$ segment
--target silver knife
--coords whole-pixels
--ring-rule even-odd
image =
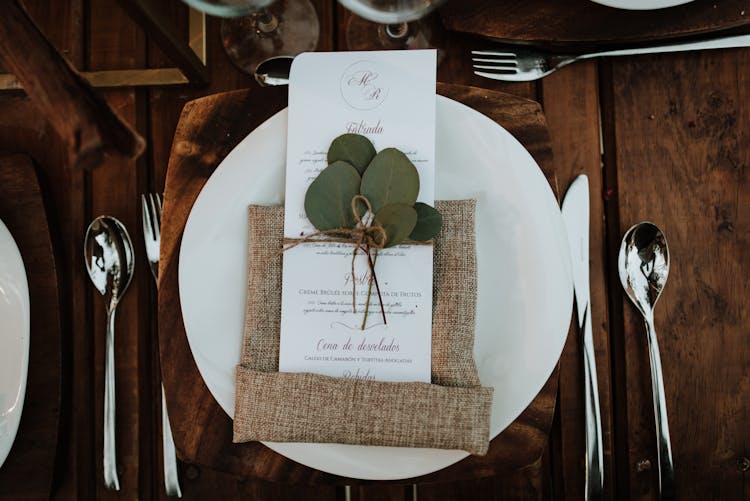
[[[584,374],[586,427],[585,500],[590,501],[603,498],[603,460],[601,419],[590,307],[589,262],[589,183],[586,175],[581,175],[576,178],[567,191],[562,206],[562,214],[568,235],[568,239],[571,251],[574,287],[579,327],[581,333],[584,358]]]

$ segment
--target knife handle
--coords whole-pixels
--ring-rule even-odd
[[[598,57],[627,56],[645,54],[666,53],[733,48],[746,47],[750,45],[750,35],[745,34],[741,35],[714,38],[692,42],[677,41],[669,44],[607,51],[586,54],[579,59],[586,59]]]
[[[590,311],[588,304],[584,314],[584,320],[582,341],[584,356],[585,410],[586,416],[586,458],[585,481],[585,501],[599,500],[603,498],[603,461],[601,417],[598,393],[598,386]]]

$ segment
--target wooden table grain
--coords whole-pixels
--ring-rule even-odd
[[[554,150],[554,179],[561,194],[577,174],[588,173],[592,187],[591,252],[592,313],[603,419],[606,498],[657,500],[657,463],[646,343],[641,322],[620,289],[615,263],[621,235],[633,223],[648,218],[664,228],[673,256],[671,275],[656,311],[674,453],[678,491],[682,499],[747,499],[750,495],[750,435],[746,424],[750,419],[750,347],[746,341],[750,274],[748,174],[750,159],[750,49],[642,56],[582,63],[567,67],[537,83],[507,84],[472,76],[467,49],[487,44],[470,36],[448,33],[438,81],[500,90],[542,102]],[[188,100],[218,92],[257,85],[231,65],[221,49],[217,20],[209,18],[208,36],[212,78],[210,86],[111,90],[102,94],[148,141],[147,153],[135,162],[113,163],[90,174],[68,168],[59,140],[20,93],[0,94],[0,149],[28,153],[36,164],[56,248],[63,310],[63,407],[53,499],[165,499],[162,484],[155,298],[139,231],[139,193],[163,190],[170,145],[181,109]],[[546,455],[532,467],[487,479],[416,486],[364,485],[352,488],[350,497],[357,500],[582,499],[584,439],[581,349],[574,329],[561,358],[557,409]],[[82,238],[89,220],[102,212],[118,217],[134,231],[136,250],[136,276],[117,313],[118,453],[122,491],[117,494],[103,489],[101,458],[104,307],[87,280],[82,257]],[[26,0],[29,11],[52,40],[79,68],[96,69],[168,65],[168,61],[112,0]],[[345,499],[344,487],[295,485],[242,479],[181,462],[180,470],[184,499]],[[344,49],[347,12],[332,0],[314,0],[322,27],[318,50]],[[176,0],[161,3],[181,30],[187,27],[187,8]],[[12,480],[23,484],[35,482],[32,473]]]
[[[61,353],[60,296],[63,292],[59,286],[52,241],[45,211],[43,198],[33,164],[28,156],[21,154],[0,154],[0,219],[10,232],[22,256],[28,285],[31,310],[28,369],[22,418],[11,452],[0,469],[0,498],[31,499],[48,496],[50,491],[55,468],[62,397],[61,392]],[[15,480],[20,477],[35,478],[32,485],[23,485]],[[5,433],[7,424],[0,421],[0,432]],[[11,404],[6,394],[3,405]]]
[[[441,11],[442,20],[448,29],[482,35],[491,39],[542,45],[556,51],[593,49],[651,43],[655,40],[671,40],[687,38],[703,38],[716,31],[732,34],[747,33],[750,28],[750,18],[747,14],[748,4],[746,0],[723,0],[720,4],[713,0],[693,0],[674,7],[647,11],[618,9],[584,0],[466,0],[462,2],[449,2]]]

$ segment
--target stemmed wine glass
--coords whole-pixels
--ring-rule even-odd
[[[223,47],[234,64],[247,73],[254,74],[258,65],[267,59],[278,56],[293,56],[316,48],[319,36],[319,24],[316,12],[309,0],[182,0],[191,6],[208,14],[222,17],[221,34]]]
[[[446,0],[339,0],[341,4],[357,15],[350,17],[346,27],[347,47],[351,50],[365,50],[418,49],[435,47],[441,28],[435,17],[425,17]]]

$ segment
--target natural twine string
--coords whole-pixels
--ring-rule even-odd
[[[371,203],[365,196],[358,194],[351,199],[351,209],[356,222],[354,228],[339,228],[324,230],[318,230],[306,236],[299,238],[283,237],[282,246],[278,253],[282,253],[301,244],[315,242],[354,244],[351,263],[352,289],[352,304],[353,312],[356,313],[356,286],[355,263],[357,254],[361,251],[368,257],[368,263],[370,267],[370,274],[369,289],[372,289],[373,279],[380,299],[380,292],[374,270],[374,263],[370,253],[371,249],[375,249],[375,259],[377,259],[378,250],[385,248],[387,241],[387,231],[373,220],[369,226],[364,223],[357,209],[357,202],[363,202],[367,209],[364,214],[373,213]],[[404,243],[411,245],[431,245],[432,241],[405,241]],[[369,309],[370,295],[369,292],[366,303],[364,324]],[[381,297],[380,301],[384,324],[386,322],[385,315]],[[348,235],[343,237],[338,235]]]
[[[364,195],[355,195],[351,202],[351,209],[356,221],[355,228],[338,228],[326,230],[319,230],[300,238],[283,237],[281,253],[303,243],[318,242],[334,243],[355,244],[355,249],[361,249],[365,245],[370,248],[381,249],[385,247],[387,242],[387,232],[381,225],[373,223],[369,226],[365,226],[357,210],[356,204],[358,200],[364,203],[368,212],[372,213],[372,205]],[[414,245],[432,245],[432,241],[420,241],[406,240],[403,244]],[[380,242],[372,235],[379,234],[381,238]],[[348,237],[329,236],[330,235],[348,235]]]

